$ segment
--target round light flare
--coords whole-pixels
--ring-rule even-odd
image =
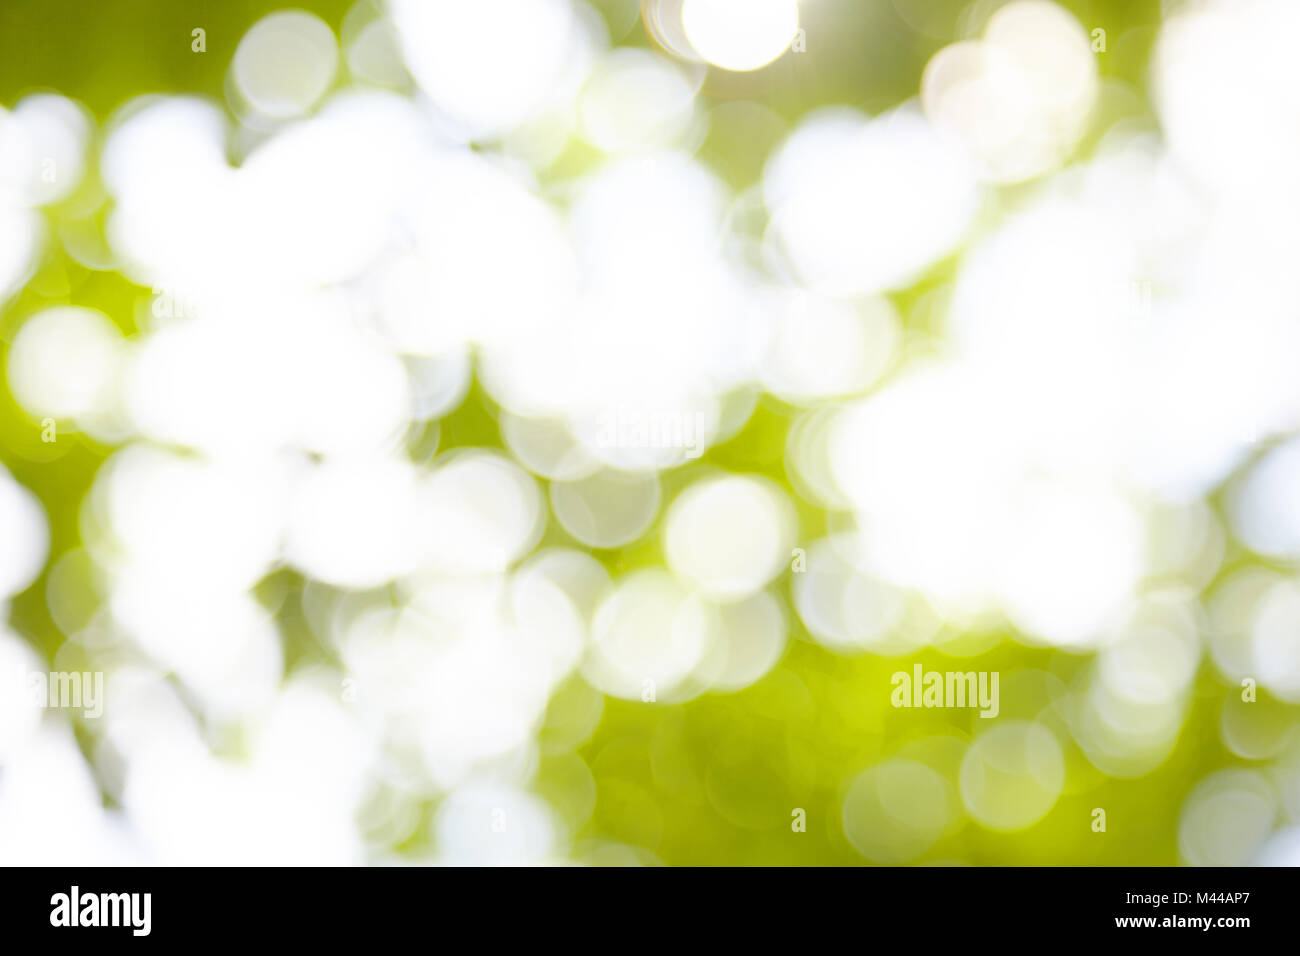
[[[109,603],[114,621],[155,662],[176,674],[206,719],[218,722],[237,721],[264,714],[279,693],[284,665],[279,631],[274,620],[250,593],[215,593],[200,580],[189,586],[159,575],[151,569],[119,571]],[[197,563],[187,565],[192,574],[203,574]]]
[[[570,208],[570,232],[582,272],[571,291],[582,296],[567,309],[547,308],[547,321],[537,320],[537,295],[531,295],[519,313],[530,317],[530,328],[521,328],[483,352],[482,377],[488,392],[511,412],[531,417],[561,419],[594,457],[614,468],[637,471],[666,468],[701,454],[715,436],[718,417],[717,391],[744,382],[762,335],[755,335],[752,300],[718,240],[725,203],[724,185],[683,152],[617,158],[581,180]],[[500,236],[492,236],[493,255],[499,255]],[[690,350],[678,347],[684,339],[696,343]],[[528,245],[527,257],[534,260],[536,245]],[[512,221],[502,235],[519,231]],[[501,284],[496,273],[488,282]]]
[[[355,717],[336,692],[337,685],[323,672],[292,676],[259,728],[259,734],[250,745],[250,761],[268,776],[282,778],[287,787],[305,784],[331,794],[325,802],[346,807],[356,805],[363,796],[363,776],[374,757],[372,746]]]
[[[901,591],[868,577],[847,561],[830,539],[821,539],[808,546],[805,555],[806,569],[792,577],[792,591],[797,611],[812,635],[821,644],[837,653],[850,654],[868,650],[880,654],[904,653],[916,649],[918,635],[909,628],[903,628],[907,601]]]
[[[1226,550],[1226,534],[1216,513],[1201,500],[1175,506],[1156,506],[1151,509],[1152,532],[1150,544],[1149,563],[1151,577],[1179,577],[1196,587],[1208,584],[1217,573]]]
[[[437,569],[484,572],[501,570],[530,552],[545,527],[545,511],[536,481],[508,458],[496,452],[470,450],[446,455],[421,489],[422,509],[428,515],[432,566]]]
[[[302,115],[318,102],[334,79],[339,57],[334,35],[328,26],[316,16],[302,11],[281,11],[264,17],[245,33],[236,49],[231,68],[234,85],[243,98],[255,112],[274,120]]]
[[[1232,688],[1225,696],[1219,724],[1221,737],[1225,745],[1236,755],[1248,760],[1268,759],[1277,755],[1292,737],[1294,728],[1289,707],[1268,695],[1261,695],[1255,700],[1242,701],[1240,688]]]
[[[531,793],[499,784],[472,784],[456,790],[440,805],[433,822],[440,860],[450,865],[518,865],[544,863],[556,848],[560,838],[552,811],[543,799]]]
[[[1255,566],[1235,571],[1216,584],[1206,600],[1208,649],[1217,668],[1234,683],[1248,677],[1258,679],[1253,653],[1253,632],[1262,603],[1274,586],[1285,579],[1278,572]]]
[[[989,428],[990,421],[1001,421],[1004,412],[988,388],[966,369],[946,364],[920,367],[862,402],[845,407],[836,415],[828,443],[832,478],[871,526],[872,534],[863,539],[864,563],[876,577],[896,586],[919,590],[945,608],[945,613],[975,614],[990,610],[996,595],[995,569],[989,559],[989,541],[999,541],[1005,532],[1005,484],[1013,479],[997,467],[1013,447],[1011,436]],[[953,469],[952,461],[980,462],[983,468]]]
[[[1252,470],[1231,496],[1230,511],[1233,527],[1240,538],[1255,552],[1288,560],[1300,557],[1300,495],[1295,492],[1300,486],[1300,440],[1294,439],[1269,453]]]
[[[782,492],[767,482],[750,476],[730,475],[697,482],[675,499],[667,518],[664,543],[668,565],[679,578],[700,589],[708,597],[723,600],[742,598],[760,589],[779,573],[791,554],[794,532],[794,514]]]
[[[601,563],[584,551],[565,548],[546,548],[534,554],[517,571],[517,580],[525,581],[532,575],[539,575],[560,589],[586,621],[591,620],[598,605],[611,588],[611,576]]]
[[[863,391],[884,372],[900,340],[899,319],[892,305],[885,298],[872,298],[858,305],[794,290],[784,293],[777,302],[776,332],[763,362],[762,377],[767,389],[790,403],[805,404]]]
[[[927,852],[943,834],[956,808],[950,805],[949,787],[942,775],[922,763],[907,759],[891,759],[866,770],[855,779],[844,798],[842,820],[846,837],[858,852],[874,862],[885,864],[900,864],[915,860]]]
[[[1098,657],[1098,675],[1105,684],[1108,694],[1130,704],[1158,706],[1176,702],[1193,681],[1200,661],[1201,647],[1194,620],[1189,613],[1182,622],[1171,614],[1165,621],[1150,620],[1129,628],[1125,638],[1106,647]]]
[[[230,279],[214,280],[212,271],[227,274],[215,264],[228,262],[231,254],[227,245],[234,192],[232,172],[226,161],[227,118],[221,107],[195,98],[175,97],[134,100],[122,108],[111,122],[98,166],[105,186],[115,200],[104,231],[115,259],[125,263],[126,273],[144,284],[159,276],[172,288],[201,283],[204,279],[227,286]],[[189,214],[178,221],[171,212],[183,203]]]
[[[540,337],[572,309],[578,282],[576,259],[562,220],[550,206],[506,170],[472,153],[448,152],[429,159],[432,168],[417,173],[423,180],[400,202],[412,221],[412,254],[397,260],[397,269],[385,280],[381,308],[383,324],[407,352],[439,355],[452,342],[469,341],[499,347]]]
[[[535,117],[552,104],[563,101],[581,81],[590,65],[597,42],[579,16],[577,5],[563,0],[478,0],[468,3],[445,0],[390,0],[387,5],[408,70],[435,106],[471,134],[485,136],[502,133]]]
[[[591,547],[610,548],[627,545],[642,536],[652,525],[659,510],[662,495],[658,479],[654,473],[635,473],[603,470],[589,476],[572,481],[556,481],[551,484],[550,495],[552,508],[561,525],[580,542]]]
[[[102,578],[90,552],[82,547],[65,551],[54,561],[46,576],[45,591],[46,605],[55,624],[66,635],[73,635],[87,627],[102,604],[103,593]]]
[[[1096,83],[1096,61],[1089,47],[1082,25],[1064,8],[1046,0],[1022,0],[997,10],[990,19],[985,32],[985,41],[1012,52],[1024,70],[1046,84],[1046,89],[1033,89],[1033,96],[1042,98],[1060,111],[1066,103],[1086,106],[1093,96]]]
[[[1079,705],[1072,715],[1071,732],[1092,765],[1109,777],[1128,779],[1140,777],[1153,771],[1169,757],[1182,726],[1186,709],[1185,701],[1181,697],[1167,700],[1154,699],[1150,694],[1144,700],[1136,700],[1113,689],[1103,677],[1089,682],[1085,692],[1077,698]],[[1148,688],[1156,686],[1154,681],[1146,680]]]
[[[647,51],[634,49],[618,49],[607,55],[594,70],[580,103],[581,126],[588,141],[610,153],[674,145],[694,119],[694,99],[698,84],[679,65]]]
[[[0,218],[0,303],[4,302],[10,292],[25,282],[30,274],[42,227],[39,215],[29,210],[5,209]]]
[[[682,24],[686,37],[699,55],[711,64],[733,72],[746,72],[759,69],[778,59],[792,43],[799,27],[799,10],[797,0],[685,0],[682,6]]]
[[[539,690],[538,705],[542,708],[554,685],[567,676],[579,664],[587,634],[581,607],[560,582],[538,574],[526,575],[516,573],[508,582],[506,607],[500,612],[503,643],[519,669],[526,673],[529,685]]]
[[[1187,863],[1196,866],[1243,866],[1250,863],[1270,836],[1278,810],[1278,800],[1273,788],[1263,776],[1250,770],[1221,770],[1209,776],[1195,787],[1185,801],[1179,818],[1178,843],[1180,854]]]
[[[814,290],[835,297],[852,298],[912,284],[931,263],[957,246],[978,208],[980,197],[973,165],[960,148],[910,105],[872,119],[855,110],[840,108],[821,109],[802,121],[773,154],[764,171],[763,194],[771,216],[765,242]]]
[[[713,632],[717,640],[710,642],[706,656],[693,676],[715,692],[734,692],[753,684],[769,672],[781,658],[786,644],[787,621],[780,603],[767,591],[760,591],[743,600],[717,606],[714,610],[715,615]]]
[[[107,190],[121,201],[123,197],[160,200],[159,192],[171,198],[178,191],[193,187],[198,179],[208,188],[228,167],[225,157],[227,125],[226,113],[216,104],[190,97],[144,97],[129,102],[110,121],[100,160],[100,173]]]
[[[805,412],[796,419],[789,433],[785,454],[787,473],[796,492],[800,498],[827,510],[844,510],[848,508],[848,500],[836,483],[831,468],[829,443],[839,406],[829,403]]]
[[[1295,638],[1300,631],[1300,585],[1292,580],[1287,580],[1270,588],[1257,606],[1251,638],[1251,648],[1254,666],[1251,671],[1269,691],[1288,703],[1300,703],[1300,642]]]
[[[0,465],[0,528],[5,529],[0,541],[0,601],[25,589],[39,574],[49,550],[49,531],[45,513],[39,500],[33,493],[13,479],[4,468]]]
[[[406,428],[412,403],[407,373],[401,359],[351,322],[336,296],[308,296],[271,297],[211,316],[168,325],[143,340],[130,367],[125,406],[138,430],[153,440],[189,446],[222,458],[259,457],[288,445],[327,455],[372,453]],[[237,379],[240,389],[228,387]]]
[[[460,348],[448,354],[433,356],[405,355],[403,363],[407,371],[414,416],[418,420],[426,422],[446,416],[456,409],[468,394],[472,372],[468,350]]]
[[[1061,794],[1065,783],[1065,763],[1061,747],[1053,733],[1040,725],[1027,721],[1009,721],[986,732],[973,741],[962,761],[959,778],[962,799],[970,815],[985,828],[1003,833],[1022,830],[1035,824],[1049,812]]]
[[[1300,9],[1288,3],[1238,3],[1220,1],[1179,5],[1162,25],[1150,64],[1151,83],[1163,137],[1180,168],[1211,188],[1242,192],[1260,189],[1271,191],[1287,178],[1300,152],[1296,126],[1285,117],[1294,116],[1299,65],[1295,56],[1295,35],[1300,26]]]
[[[979,161],[988,180],[1014,182],[1034,177],[1065,160],[1085,131],[1098,86],[1096,62],[1083,27],[1068,11],[1044,0],[1018,0],[999,9],[990,19],[982,40],[963,41],[941,49],[928,63],[922,78],[921,98],[926,114],[939,126],[955,134]]]
[[[524,751],[545,710],[552,688],[576,662],[582,648],[583,622],[563,592],[540,575],[531,574],[510,584],[498,575],[484,575],[471,581],[435,578],[412,594],[406,608],[374,607],[336,625],[346,672],[355,680],[356,704],[369,723],[386,726],[389,739],[419,755],[428,774],[443,790],[461,784],[480,761],[495,761],[499,771]]]
[[[114,324],[102,313],[88,308],[64,306],[45,310],[29,318],[19,330],[9,351],[7,372],[9,385],[20,405],[32,415],[71,419],[104,409],[112,400],[121,360],[125,350],[122,335]]]
[[[663,701],[690,676],[708,651],[713,621],[704,604],[692,598],[670,575],[658,569],[635,572],[619,582],[597,609],[592,629],[592,644],[582,669],[586,679],[604,693],[630,700]]]
[[[1253,865],[1265,867],[1293,867],[1300,866],[1300,826],[1291,826],[1276,833],[1265,845],[1262,850],[1254,859]]]
[[[364,0],[353,5],[342,21],[340,35],[346,63],[353,78],[375,85],[398,88],[409,82],[409,77],[403,64],[396,31],[391,19],[382,14],[378,4]]]
[[[373,588],[416,568],[422,543],[418,530],[417,470],[412,465],[394,460],[341,459],[328,461],[313,468],[299,483],[294,495],[286,531],[286,559],[317,580],[344,587]]]
[[[219,463],[141,443],[116,452],[100,470],[88,501],[88,518],[98,525],[99,535],[91,535],[89,546],[101,562],[133,573],[147,584],[203,587],[212,592],[235,592],[250,587],[264,576],[277,555],[287,482],[285,470],[268,461]]]
[[[515,415],[504,411],[500,422],[502,439],[513,456],[535,474],[554,481],[572,482],[588,477],[599,469],[600,462],[582,446],[563,422]]]
[[[1002,602],[1015,624],[1024,632],[1059,645],[1076,646],[1095,642],[1108,619],[1135,591],[1145,566],[1144,538],[1139,516],[1124,498],[1103,491],[1049,482],[1032,482],[1025,485],[1019,507],[1011,512],[1012,525],[1006,530],[998,565]]]
[[[359,275],[387,250],[393,210],[413,200],[405,193],[411,161],[426,159],[414,109],[388,93],[353,93],[334,99],[309,121],[293,124],[251,152],[233,178],[229,204],[208,227],[225,229],[223,255],[232,257],[246,280],[282,287],[296,282],[309,289]],[[373,173],[382,165],[384,175]]]
[[[93,129],[93,122],[83,106],[56,94],[36,94],[25,97],[10,114],[0,109],[0,194],[24,206],[46,205],[66,198],[72,194],[81,180],[86,166],[86,151]]]

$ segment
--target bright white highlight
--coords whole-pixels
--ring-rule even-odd
[[[282,119],[302,114],[312,108],[327,90],[335,75],[338,61],[337,45],[331,29],[319,18],[303,12],[286,11],[271,14],[256,23],[244,36],[236,49],[231,68],[234,85],[249,108],[255,113],[270,119]]]
[[[416,569],[432,529],[422,525],[418,485],[419,475],[411,465],[392,459],[345,459],[316,465],[297,483],[287,522],[285,552],[289,561],[317,580],[341,586],[361,588],[375,587]]]
[[[41,93],[24,97],[10,113],[0,109],[0,207],[9,202],[24,206],[43,206],[58,202],[70,196],[83,179],[87,161],[86,152],[92,132],[92,122],[85,108],[73,101],[57,95]]]
[[[1179,6],[1161,30],[1152,65],[1154,92],[1164,134],[1178,162],[1207,187],[1234,193],[1277,190],[1300,158],[1300,133],[1284,118],[1294,114],[1300,71],[1295,52],[1295,38],[1300,28],[1300,8],[1286,2],[1216,0]]]
[[[1231,507],[1234,529],[1242,540],[1255,552],[1285,559],[1294,559],[1300,556],[1300,440],[1293,440],[1268,454],[1249,474],[1232,497]]]
[[[1207,865],[1293,859],[1300,779],[1293,710],[1300,701],[1300,378],[1300,189],[1295,5],[1281,0],[1169,2],[1150,71],[1159,132],[1144,127],[1140,93],[1099,75],[1084,26],[1046,0],[894,12],[931,37],[990,14],[985,30],[934,55],[914,99],[875,117],[844,108],[776,113],[746,95],[832,61],[785,56],[800,19],[787,0],[419,0],[358,0],[339,32],[305,12],[272,13],[245,34],[226,75],[227,108],[190,97],[146,97],[123,106],[101,133],[79,103],[39,93],[0,113],[0,288],[7,383],[21,427],[4,451],[23,483],[96,441],[113,447],[76,512],[48,518],[38,497],[0,468],[0,607],[43,599],[65,642],[50,662],[0,627],[0,669],[104,668],[109,686],[102,720],[41,712],[19,688],[0,686],[0,854],[5,862],[419,864],[658,863],[639,843],[679,855],[666,814],[689,803],[738,828],[770,829],[812,777],[840,786],[843,836],[872,863],[933,863],[960,826],[1023,832],[1101,780],[1183,773],[1174,756],[1190,718],[1256,769],[1213,776],[1189,794],[1177,830],[1183,862]],[[895,735],[867,763],[834,767],[835,749],[799,756],[747,718],[800,735],[831,717],[876,724],[840,680],[931,648],[974,671],[1007,639],[1060,660],[1003,676],[1002,716],[959,736]],[[699,751],[692,717],[660,708],[712,693],[697,712],[719,732]],[[108,315],[77,306],[106,288],[92,271],[121,273]],[[50,558],[51,525],[82,543]],[[662,53],[634,46],[637,10]],[[58,442],[41,443],[44,416],[58,419]]]
[[[417,82],[439,109],[473,136],[497,135],[536,116],[571,96],[589,68],[595,43],[569,0],[476,0],[470,4],[456,0],[389,0],[388,6],[396,26],[407,65]]]
[[[614,696],[635,700],[671,700],[669,695],[687,678],[704,657],[710,638],[710,621],[705,607],[691,597],[669,575],[659,570],[647,570],[625,577],[599,606],[592,629],[592,643],[583,666],[583,674],[596,688]]]
[[[810,286],[829,295],[855,296],[909,285],[928,265],[955,248],[976,210],[978,197],[970,164],[914,110],[906,107],[871,120],[853,110],[829,109],[805,118],[770,159],[763,180],[764,196],[772,217],[768,237]]]
[[[1260,683],[1281,699],[1291,703],[1300,702],[1300,642],[1295,638],[1300,625],[1300,584],[1287,582],[1275,585],[1267,591],[1258,607],[1252,635],[1251,648],[1254,667],[1252,673],[1257,673]]]
[[[998,9],[989,20],[982,40],[963,41],[940,50],[927,66],[922,81],[921,99],[927,116],[942,129],[955,135],[978,161],[986,177],[996,182],[1013,182],[1030,178],[1058,165],[1067,158],[1086,129],[1098,85],[1096,64],[1084,28],[1064,9],[1045,0],[1019,0]]]
[[[38,575],[45,561],[49,546],[49,531],[43,507],[34,494],[16,482],[4,468],[0,465],[0,524],[6,531],[0,544],[0,601],[25,589]]]
[[[675,146],[697,121],[695,95],[698,85],[681,66],[649,52],[636,49],[619,49],[608,53],[595,67],[579,104],[584,135],[593,144],[609,152],[627,152]]]
[[[761,588],[780,571],[790,555],[793,538],[793,514],[780,491],[762,480],[747,477],[729,476],[697,482],[681,494],[669,510],[664,533],[664,546],[668,565],[679,578],[701,589],[708,596],[724,599],[743,597]]]
[[[432,568],[450,571],[499,571],[527,554],[541,535],[545,518],[540,491],[532,478],[509,459],[499,453],[476,450],[449,453],[425,483],[421,493],[429,530]]]
[[[775,332],[764,360],[763,378],[766,389],[792,403],[805,404],[861,392],[877,380],[892,358],[900,338],[897,313],[885,299],[873,299],[857,305],[800,291],[791,291],[780,296]]]
[[[791,44],[799,25],[799,10],[797,0],[684,0],[681,9],[681,19],[685,35],[694,49],[703,59],[716,66],[733,71],[749,71],[763,67],[780,57]]]
[[[56,307],[36,314],[25,321],[15,337],[9,351],[6,372],[9,385],[20,404],[35,417],[49,416],[58,419],[74,419],[111,405],[116,398],[117,376],[126,350],[120,332],[106,316],[95,310],[76,307]]]

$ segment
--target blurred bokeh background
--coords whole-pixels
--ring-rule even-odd
[[[1190,865],[1300,864],[1300,113],[1300,5],[1288,0],[802,0],[322,0],[287,8],[252,0],[5,0],[0,18],[0,863],[388,863]],[[892,706],[892,674],[924,671],[997,673],[998,711]],[[102,712],[32,696],[32,674],[103,674]]]

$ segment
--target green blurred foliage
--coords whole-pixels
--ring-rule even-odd
[[[646,848],[667,864],[863,864],[840,824],[840,802],[855,773],[921,739],[946,734],[966,741],[982,727],[973,710],[893,710],[888,693],[890,674],[919,660],[927,669],[966,669],[974,664],[932,651],[904,659],[837,656],[814,643],[791,606],[788,575],[782,586],[792,642],[779,665],[756,684],[733,694],[710,694],[676,706],[605,699],[597,731],[577,750],[591,776],[575,763],[565,738],[601,707],[598,696],[576,678],[553,700],[540,736],[545,755],[534,786],[577,828],[577,839],[615,840]],[[222,99],[224,74],[239,38],[259,17],[282,6],[262,0],[6,0],[0,7],[0,105],[10,107],[26,93],[52,89],[85,103],[101,123],[127,99],[145,93],[192,93]],[[714,118],[701,155],[738,190],[756,182],[767,152],[802,115],[832,103],[878,112],[916,95],[924,64],[940,47],[958,37],[964,4],[947,0],[824,0],[806,5],[807,54],[787,55],[768,69],[749,75],[711,74],[702,94]],[[1224,690],[1205,674],[1175,751],[1157,771],[1135,780],[1106,779],[1074,750],[1065,794],[1041,823],[1019,833],[996,834],[969,822],[938,842],[924,859],[978,864],[1168,865],[1176,863],[1177,808],[1190,787],[1207,772],[1234,760],[1219,740],[1217,721]],[[5,389],[0,396],[0,461],[40,496],[51,520],[53,557],[78,546],[80,503],[110,450],[74,433],[48,446]],[[828,515],[797,498],[783,462],[793,411],[765,397],[742,432],[695,463],[663,475],[666,501],[698,475],[712,468],[763,474],[782,484],[800,507],[801,541],[824,534]],[[88,272],[54,251],[36,280],[0,313],[0,333],[7,342],[18,322],[37,308],[65,302],[101,309],[130,332],[140,298],[149,292],[116,275]],[[1102,73],[1141,90],[1160,0],[1074,0],[1065,4],[1088,29],[1107,29],[1109,50],[1100,60]],[[462,446],[502,447],[495,405],[477,385],[432,437],[439,451]],[[1027,648],[1002,633],[977,666],[1007,675],[1030,667],[1069,677],[1086,659],[1050,650]],[[64,641],[47,612],[44,575],[11,604],[11,625],[51,660]],[[286,599],[280,612],[289,665],[330,659]],[[627,548],[596,553],[612,574],[663,562],[657,536]],[[292,6],[313,11],[338,31],[349,0],[301,0]],[[903,314],[945,276],[944,266],[896,301]],[[285,570],[263,586],[298,592],[303,579]],[[1109,831],[1103,839],[1090,831],[1092,807],[1106,807]],[[552,522],[543,543],[579,546]],[[191,52],[191,29],[207,30],[207,53]],[[587,166],[595,157],[569,155],[555,172]],[[790,828],[793,808],[807,811],[807,833]],[[621,42],[649,44],[639,24]],[[930,32],[920,32],[898,13],[902,5]],[[618,24],[618,3],[596,3]],[[1014,712],[1016,701],[1003,690],[1003,714]],[[756,119],[750,103],[772,110]]]

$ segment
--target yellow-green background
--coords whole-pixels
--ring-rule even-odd
[[[595,808],[577,838],[609,838],[649,848],[666,864],[862,864],[841,833],[838,815],[844,788],[856,772],[920,739],[945,731],[968,737],[980,724],[974,710],[895,710],[889,706],[889,675],[919,660],[928,669],[969,669],[976,664],[929,653],[905,660],[836,656],[810,640],[793,612],[791,644],[779,667],[747,690],[671,706],[607,700],[598,730],[580,750],[596,781]],[[51,89],[83,102],[101,123],[128,98],[142,93],[196,93],[220,99],[229,58],[245,29],[279,4],[241,0],[5,0],[0,5],[0,104],[10,108],[26,93]],[[1092,786],[1063,796],[1043,822],[1018,834],[996,834],[971,824],[941,841],[924,859],[982,864],[1175,864],[1178,810],[1188,790],[1207,773],[1236,761],[1220,741],[1216,722],[1228,690],[1205,669],[1176,750],[1159,769],[1135,781],[1108,780],[1096,770],[1076,776]],[[704,87],[705,106],[718,106],[744,93],[791,122],[820,105],[847,104],[875,113],[915,95],[926,60],[955,36],[957,2],[916,0],[936,25],[935,36],[923,36],[900,21],[890,0],[807,3],[804,16],[809,53],[787,56],[744,86],[716,76]],[[78,545],[77,511],[99,465],[111,450],[75,433],[49,445],[4,389],[0,396],[0,461],[41,498],[50,517],[53,558]],[[7,342],[20,319],[45,305],[69,303],[102,309],[129,333],[142,290],[117,274],[89,272],[52,246],[36,278],[0,311],[0,336]],[[783,458],[791,411],[766,397],[741,433],[700,460],[663,476],[667,498],[709,466],[766,474],[790,489]],[[1109,48],[1098,60],[1103,75],[1125,79],[1140,91],[1159,12],[1157,0],[1064,3],[1087,28],[1106,28]],[[700,155],[737,190],[755,182],[774,139],[755,138],[753,128],[716,122]],[[1038,667],[1067,679],[1087,658],[1021,646],[1009,633],[978,659],[978,668],[1007,674]],[[491,401],[477,388],[441,426],[440,446],[502,446]],[[11,604],[11,625],[51,661],[64,640],[45,609],[44,576]],[[571,781],[564,756],[544,757],[535,786],[561,810],[582,819],[592,796]],[[289,667],[330,657],[291,610],[281,611]],[[575,676],[553,703],[541,740],[562,735],[566,714],[592,705],[592,692]],[[635,546],[596,555],[613,571],[663,563],[655,537]],[[312,0],[295,5],[318,14],[337,31],[350,4],[342,0]],[[951,262],[896,298],[903,315],[922,292],[951,273]],[[800,515],[803,542],[825,533],[827,516],[806,505]],[[593,158],[577,150],[561,158],[556,171],[578,169]],[[1092,807],[1107,808],[1108,832],[1096,835],[1090,827]],[[789,815],[795,806],[808,811],[808,832],[792,832]],[[1003,684],[1003,715],[1029,705]],[[298,588],[302,579],[284,570],[263,586]],[[190,30],[206,29],[207,53],[190,51]],[[639,23],[620,41],[627,46],[648,43]],[[544,543],[574,543],[553,525]],[[1075,748],[1067,757],[1074,772],[1083,758]]]

